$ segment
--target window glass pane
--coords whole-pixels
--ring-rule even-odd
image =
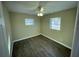
[[[34,23],[34,19],[25,19],[25,25],[33,25]]]
[[[50,28],[56,30],[60,30],[61,18],[60,17],[56,17],[54,18],[50,18]]]

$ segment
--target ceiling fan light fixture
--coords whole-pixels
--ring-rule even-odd
[[[43,13],[38,13],[37,16],[43,16]]]

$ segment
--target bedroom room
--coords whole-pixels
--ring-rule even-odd
[[[4,33],[2,34],[0,34],[0,41],[5,43],[0,43],[1,44],[0,49],[1,47],[0,51],[4,54],[0,54],[0,56],[19,57],[64,57],[79,56],[78,54],[76,54],[78,50],[75,50],[74,47],[76,47],[76,42],[78,42],[79,41],[75,41],[76,37],[78,33],[76,33],[77,21],[78,11],[78,2],[76,1],[3,1],[5,2],[0,1],[0,29],[1,29],[0,33]]]

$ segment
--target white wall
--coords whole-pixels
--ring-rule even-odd
[[[73,41],[71,54],[72,57],[79,57],[79,1],[77,5],[77,10],[76,19],[75,26],[73,39],[75,39]]]
[[[0,35],[2,38],[0,39],[0,42],[2,42],[2,46],[3,48],[2,49],[3,50],[2,53],[0,52],[0,56],[6,56],[7,57],[7,56],[10,56],[10,47],[11,45],[10,44],[11,43],[11,30],[10,30],[9,15],[8,15],[8,12],[5,6],[4,7],[2,2],[0,2],[0,15],[1,17],[0,17],[0,21],[1,21],[0,23],[1,23],[1,29],[3,30],[1,32],[2,34]],[[1,46],[0,49],[1,49]],[[1,35],[3,35],[1,36]],[[2,36],[3,36],[3,37]],[[1,51],[1,50],[0,51]]]

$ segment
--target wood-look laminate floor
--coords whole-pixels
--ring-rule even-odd
[[[70,55],[71,50],[53,41],[41,35],[31,38],[27,39],[17,42],[14,43],[12,56],[15,57],[69,57]]]

